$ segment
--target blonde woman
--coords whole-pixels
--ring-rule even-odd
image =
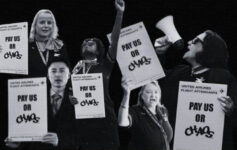
[[[29,76],[33,77],[37,77],[46,76],[47,74],[47,63],[54,57],[64,57],[68,60],[67,52],[64,43],[60,40],[58,38],[58,29],[55,18],[53,14],[50,10],[44,9],[42,9],[37,12],[33,20],[31,27],[29,39]]]
[[[169,143],[173,136],[173,131],[170,124],[168,120],[168,114],[167,110],[160,102],[161,96],[161,92],[160,87],[156,81],[147,84],[142,87],[138,95],[138,104],[129,108],[129,102],[130,92],[129,85],[127,81],[123,80],[122,82],[122,86],[124,90],[124,95],[119,110],[118,120],[119,126],[128,128],[131,134],[131,138],[130,140],[128,149],[131,150],[169,150]]]

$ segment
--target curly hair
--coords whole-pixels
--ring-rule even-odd
[[[105,48],[101,40],[97,38],[93,37],[95,38],[88,38],[83,41],[81,47],[80,55],[83,56],[83,51],[82,50],[84,45],[89,41],[94,41],[96,43],[97,49],[97,56],[98,62],[102,62],[105,54]]]
[[[226,43],[217,33],[210,30],[207,30],[205,31],[206,35],[203,42],[202,41],[203,47],[203,51],[196,54],[196,59],[202,66],[212,68],[227,68],[228,64],[229,55],[228,50]]]

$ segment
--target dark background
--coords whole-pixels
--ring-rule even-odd
[[[191,0],[181,0],[177,1],[165,0],[125,0],[126,4],[126,9],[124,15],[123,27],[142,21],[143,21],[153,42],[158,37],[162,36],[162,33],[155,28],[155,24],[160,18],[166,14],[170,14],[174,15],[174,21],[176,26],[182,37],[186,40],[192,39],[193,37],[207,29],[211,29],[217,32],[226,40],[230,53],[230,68],[236,76],[237,73],[234,68],[237,62],[234,59],[237,53],[235,53],[237,44],[235,45],[237,21],[236,22],[237,14],[237,6],[234,1],[226,0],[219,1],[213,0],[199,0],[195,1]],[[71,61],[73,66],[78,60],[80,46],[84,38],[93,37],[97,37],[103,40],[105,46],[108,46],[108,42],[106,38],[106,34],[111,32],[115,17],[114,0],[66,0],[62,1],[56,0],[13,0],[15,1],[7,0],[0,0],[0,24],[12,23],[25,21],[29,22],[29,30],[34,16],[38,10],[46,8],[52,10],[56,18],[57,24],[59,28],[59,32],[60,38],[66,43]]]
[[[174,20],[176,27],[183,38],[187,41],[191,39],[200,33],[208,29],[215,31],[221,35],[226,41],[229,48],[230,58],[229,68],[236,78],[237,76],[237,70],[235,69],[237,65],[237,51],[236,39],[237,29],[237,6],[234,1],[226,0],[219,1],[213,0],[200,0],[196,1],[190,0],[178,0],[174,1],[168,0],[125,0],[126,4],[126,9],[124,13],[123,27],[142,21],[143,21],[153,43],[157,37],[164,35],[155,28],[155,23],[164,16],[171,13],[174,17]],[[26,21],[29,22],[29,30],[34,16],[39,9],[48,9],[52,10],[56,18],[57,24],[59,28],[59,38],[63,40],[67,47],[72,67],[74,66],[80,58],[79,54],[80,46],[84,38],[97,37],[103,41],[107,48],[109,44],[106,38],[106,34],[111,32],[115,17],[115,13],[114,0],[66,0],[62,1],[54,0],[17,0],[13,1],[5,0],[0,0],[0,24],[14,23]],[[115,102],[115,107],[117,110],[122,97],[120,84],[121,76],[117,65],[112,73],[111,84],[111,96]],[[1,140],[2,145],[6,132],[5,128],[6,122],[4,121],[7,113],[6,109],[1,107]],[[1,106],[6,106],[7,100],[0,99]]]

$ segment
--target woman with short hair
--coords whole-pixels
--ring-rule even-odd
[[[64,44],[63,41],[59,40],[58,37],[58,29],[55,18],[51,10],[46,9],[42,9],[37,12],[33,20],[31,27],[29,39],[29,76],[32,77],[46,77],[47,75],[47,67],[46,67],[48,62],[55,57],[59,57],[57,56],[63,57],[69,61],[66,49]]]

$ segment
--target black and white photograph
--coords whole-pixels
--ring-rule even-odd
[[[233,0],[205,0],[94,0],[0,0],[0,134],[0,150],[129,150],[237,150],[237,44],[237,3]]]

